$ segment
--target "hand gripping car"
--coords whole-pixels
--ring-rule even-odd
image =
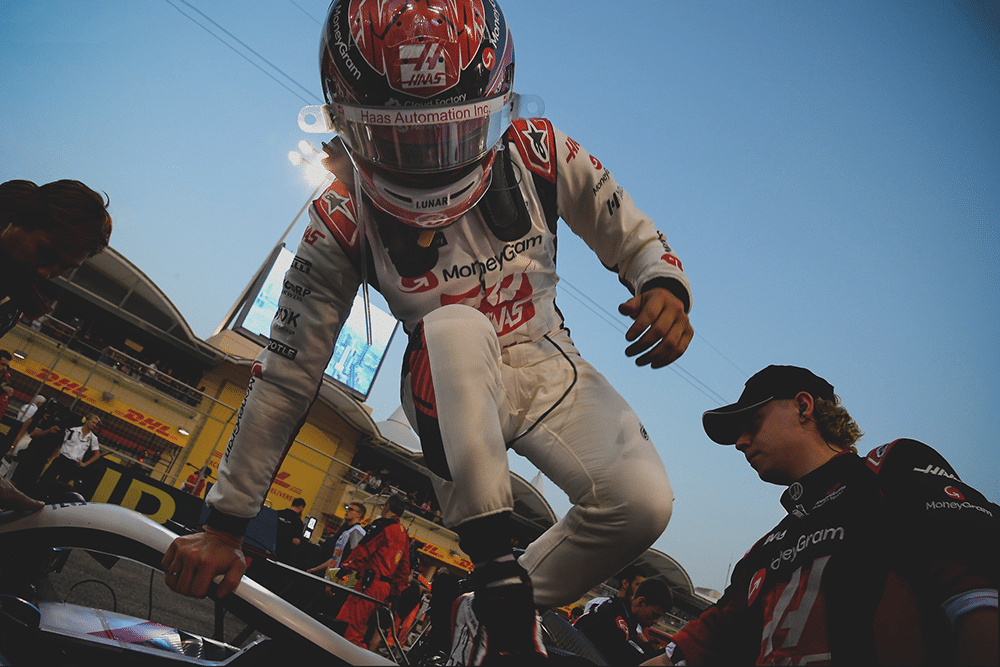
[[[212,585],[206,602],[179,596],[162,586],[160,560],[176,534],[139,513],[111,504],[88,504],[83,501],[49,505],[36,512],[0,511],[0,666],[64,667],[99,664],[103,667],[190,665],[272,666],[293,656],[297,662],[331,665],[392,665],[397,663],[350,643],[323,624],[246,576],[234,592],[219,600]],[[564,659],[578,665],[581,656],[594,664],[605,664],[587,640],[552,611],[542,616],[546,644],[553,663]],[[393,653],[404,664],[438,664],[439,657],[416,650],[411,660],[403,650]],[[240,640],[227,642],[221,625],[224,612],[237,617]],[[207,606],[197,630],[179,629],[199,622],[190,609],[201,602]],[[337,585],[297,570],[296,575],[329,586]],[[92,591],[83,604],[70,603],[88,586]],[[131,613],[120,612],[118,608],[128,606],[131,597]],[[58,579],[79,579],[72,586]],[[104,582],[110,575],[116,577],[111,585]]]

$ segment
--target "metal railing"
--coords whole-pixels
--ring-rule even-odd
[[[30,326],[21,323],[4,337],[4,342],[18,359],[30,364],[33,372],[21,377],[14,376],[15,390],[25,402],[38,394],[57,399],[81,417],[88,413],[98,414],[102,422],[98,437],[104,449],[159,481],[172,485],[183,472],[176,464],[183,451],[186,436],[214,421],[225,430],[225,425],[235,416],[237,408],[223,403],[186,383],[176,379],[113,347],[96,348],[76,336],[79,330],[48,315]]]

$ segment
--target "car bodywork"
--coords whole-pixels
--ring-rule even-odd
[[[150,609],[152,605],[152,571],[162,579],[160,561],[176,534],[136,512],[115,505],[74,502],[48,505],[36,512],[0,512],[0,664],[65,665],[87,664],[120,665],[194,664],[199,665],[272,665],[287,657],[323,659],[323,664],[390,665],[395,663],[350,643],[323,624],[246,576],[234,592],[221,599],[214,598],[214,583],[208,595],[222,607],[258,632],[258,638],[239,646],[143,618],[91,606],[37,598],[35,581],[56,570],[69,550],[84,550],[111,563],[122,558],[150,569]],[[170,593],[185,604],[189,599]]]

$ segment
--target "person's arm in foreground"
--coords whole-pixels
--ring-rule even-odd
[[[44,502],[31,498],[19,490],[6,479],[0,478],[0,510],[36,510],[40,509],[44,506]]]
[[[246,562],[241,548],[242,538],[207,527],[204,532],[180,537],[174,540],[168,548],[162,561],[168,586],[176,592],[193,597],[204,597],[213,579],[219,574],[225,575],[217,588],[217,597],[222,597],[235,590],[246,569]]]
[[[554,144],[559,152],[570,146],[557,161],[560,187],[556,191],[558,213],[567,224],[597,255],[604,266],[613,270],[634,295],[619,306],[619,312],[635,320],[626,334],[628,357],[639,355],[635,364],[660,368],[672,363],[684,353],[694,335],[687,314],[691,305],[690,286],[679,259],[650,218],[636,206],[627,192],[618,186],[613,176],[599,160],[559,130],[553,128]]]
[[[325,573],[327,569],[332,568],[335,562],[332,558],[316,566],[307,570],[308,573],[316,574],[321,576]]]
[[[668,290],[661,287],[655,287],[633,297],[620,305],[618,311],[634,319],[633,323],[626,333],[626,340],[634,342],[626,348],[626,355],[631,357],[644,352],[636,361],[639,366],[648,364],[653,368],[660,368],[673,362],[685,352],[693,336],[693,330],[681,300]]]

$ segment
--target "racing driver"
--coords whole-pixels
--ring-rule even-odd
[[[336,339],[359,287],[378,289],[410,336],[402,367],[401,401],[421,444],[446,523],[454,529],[475,566],[473,608],[479,621],[471,662],[514,654],[530,658],[543,654],[535,609],[567,604],[632,562],[662,533],[670,517],[673,496],[665,468],[635,412],[575,348],[556,304],[556,223],[561,217],[632,293],[618,310],[633,319],[625,352],[641,366],[664,367],[682,355],[691,340],[689,281],[668,242],[599,160],[543,118],[521,118],[522,99],[512,91],[515,53],[504,16],[493,0],[333,0],[321,38],[320,67],[326,106],[309,108],[319,129],[338,133],[325,147],[334,181],[310,209],[310,222],[286,277],[279,308],[299,313],[297,328],[273,326],[271,343],[256,359],[244,403],[207,502],[212,510],[204,533],[178,538],[163,557],[169,587],[181,593],[202,597],[214,575],[225,573],[218,595],[234,589],[244,569],[239,538],[260,507],[274,475],[316,395]],[[512,495],[506,449],[522,454],[569,495],[574,507],[515,560],[512,551]]]

